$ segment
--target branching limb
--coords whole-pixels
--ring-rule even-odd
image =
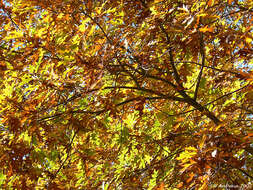
[[[218,125],[220,122],[218,118],[206,108],[201,105],[198,103],[193,99],[189,97],[183,89],[183,86],[181,82],[180,77],[174,63],[172,49],[172,47],[169,47],[170,64],[171,64],[174,76],[177,83],[177,85],[176,85],[171,82],[159,77],[153,76],[148,75],[145,71],[141,71],[143,72],[138,71],[139,73],[140,74],[150,78],[162,80],[164,82],[165,82],[171,86],[178,92],[179,92],[182,97],[183,95],[183,101],[188,103],[197,109],[212,120],[213,120],[216,125]],[[97,24],[97,25],[102,31],[105,36],[111,45],[114,45],[112,41],[110,40],[105,32],[99,23],[89,15],[86,12],[82,11],[86,16],[90,18],[93,22]],[[162,24],[160,25],[161,29],[166,36],[167,42],[169,46],[170,44],[170,40],[168,34]],[[116,54],[116,57],[121,66],[122,65],[120,61]],[[157,95],[161,96],[161,93],[155,93]],[[125,49],[127,48],[123,47],[121,47]],[[137,88],[140,88],[140,86],[138,85],[139,87]],[[149,89],[148,91],[151,92]],[[131,56],[130,59],[132,59]],[[124,69],[123,66],[122,69]],[[154,91],[152,92],[153,94],[154,92]],[[126,50],[129,51],[131,50]],[[147,93],[147,90],[145,90],[146,91]]]
[[[170,62],[172,67],[176,82],[180,88],[177,88],[177,91],[184,97],[185,101],[208,117],[209,118],[217,125],[219,125],[221,122],[215,115],[206,108],[197,102],[196,103],[196,98],[193,99],[189,97],[183,89],[183,86],[181,82],[180,77],[178,73],[174,63],[172,51],[171,47],[169,47]],[[160,24],[160,26],[163,32],[166,36],[167,42],[169,46],[170,44],[170,40],[168,34],[162,24]],[[202,55],[202,65],[204,65],[205,57],[203,45],[203,42],[202,43],[201,53]],[[202,69],[199,75],[198,80],[200,81],[202,74],[203,66]],[[198,88],[194,91],[197,92]],[[199,85],[199,81],[197,85],[198,87]],[[203,39],[201,40],[203,41]]]

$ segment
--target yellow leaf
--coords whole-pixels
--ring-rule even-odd
[[[119,14],[119,16],[124,17],[124,12],[122,10]]]
[[[57,19],[59,19],[63,18],[64,14],[62,13],[60,13],[57,17]]]
[[[179,155],[180,156],[175,159],[180,160],[182,161],[180,162],[186,163],[184,162],[188,162],[190,158],[191,158],[195,155],[197,154],[197,149],[193,147],[187,147],[184,152],[183,152]]]
[[[202,185],[199,189],[199,190],[203,190],[207,189],[208,185],[207,187],[208,176],[206,175],[202,177],[201,182],[202,180]]]
[[[117,8],[116,10],[116,7],[112,9],[110,8],[104,13],[108,13],[107,14],[116,12]]]
[[[184,164],[182,169],[179,171],[183,173],[184,171],[192,165],[191,163],[187,163],[185,164]]]
[[[80,36],[78,35],[76,35],[72,38],[73,44],[75,44],[79,45],[80,41]],[[79,27],[79,29],[80,29],[80,28]]]
[[[249,45],[252,41],[252,38],[246,37],[246,41]]]
[[[154,3],[159,3],[163,1],[164,0],[155,0]]]
[[[174,126],[174,130],[176,130],[180,127],[180,123],[178,123]]]
[[[91,36],[93,34],[96,27],[96,25],[93,25],[90,30],[88,34],[87,33],[87,37]]]
[[[151,8],[150,6],[150,11],[151,11],[153,15],[157,15],[158,13],[153,5]]]
[[[23,37],[23,32],[22,31],[18,31],[16,30],[11,32],[2,40],[7,40],[19,38]]]
[[[205,13],[204,13],[202,13],[195,16],[200,17],[204,17],[209,15]]]
[[[101,45],[102,44],[106,41],[106,38],[102,38],[104,39],[99,39],[98,38],[97,43]]]
[[[84,32],[86,28],[86,23],[90,21],[90,18],[86,18],[86,19],[82,21],[82,23],[79,27],[79,31]]]
[[[210,130],[214,131],[212,130],[217,131],[222,127],[223,127],[223,125],[220,125],[212,127],[211,126]]]
[[[196,152],[198,150],[194,147],[190,147],[192,146],[188,147],[187,146],[186,151],[192,151]]]
[[[36,32],[36,36],[40,38],[47,32],[47,29],[46,28],[42,28],[40,29]]]
[[[207,189],[207,185],[205,181],[200,188],[199,190],[203,190]]]
[[[79,27],[79,31],[84,32],[86,27],[85,24],[81,24]]]

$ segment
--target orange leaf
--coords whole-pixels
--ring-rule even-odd
[[[210,0],[207,2],[208,6],[212,6],[213,5],[215,1],[214,0]]]
[[[183,186],[183,182],[182,182],[178,184],[177,187],[177,188],[181,188]]]
[[[213,32],[214,29],[215,28],[206,26],[201,28],[200,27],[199,31],[204,33],[207,32]]]
[[[238,47],[242,49],[244,47],[244,43],[242,42],[241,41],[238,45]]]
[[[253,135],[253,133],[247,133],[249,134],[245,137],[243,138],[246,139],[251,138]]]
[[[4,153],[0,158],[0,161],[3,160],[6,156]]]
[[[251,80],[253,79],[253,73],[251,72],[246,72],[240,71],[240,75],[239,73],[238,78],[242,79]]]
[[[155,0],[154,3],[159,3],[163,1],[164,0]]]
[[[94,49],[95,52],[101,49],[101,46],[100,45],[96,45]]]
[[[191,173],[190,172],[189,177],[186,182],[188,183],[191,182],[195,174],[193,173]]]
[[[163,190],[165,185],[164,182],[162,182],[157,190]]]
[[[181,117],[179,119],[178,117],[176,121],[179,122],[184,121],[185,118]]]
[[[231,3],[235,0],[228,0],[228,4],[233,4]]]
[[[0,72],[2,70],[3,71],[7,70],[7,68],[6,63],[2,62],[0,62]]]

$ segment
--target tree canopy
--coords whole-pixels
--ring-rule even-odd
[[[0,124],[0,186],[4,189],[157,189],[206,189],[228,184],[236,186],[248,185],[253,178],[252,144],[253,108],[253,75],[252,22],[253,2],[248,0],[86,0],[3,0],[0,3]]]

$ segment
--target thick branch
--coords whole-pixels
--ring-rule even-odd
[[[241,90],[249,86],[250,85],[247,85],[241,88],[226,94],[221,96],[214,100],[208,103],[204,104],[204,106],[210,105],[211,104],[230,95],[232,95],[232,94]],[[191,110],[179,113],[178,114],[170,115],[168,116],[173,116],[171,117],[176,116],[183,115],[191,112],[197,110],[196,108],[192,109]],[[239,108],[249,112],[250,113],[252,113],[253,115],[253,111],[251,110],[240,107]]]
[[[191,105],[203,114],[207,116],[210,119],[217,125],[221,124],[221,121],[211,112],[205,107],[200,104],[193,99],[189,97],[187,100],[190,105]]]

